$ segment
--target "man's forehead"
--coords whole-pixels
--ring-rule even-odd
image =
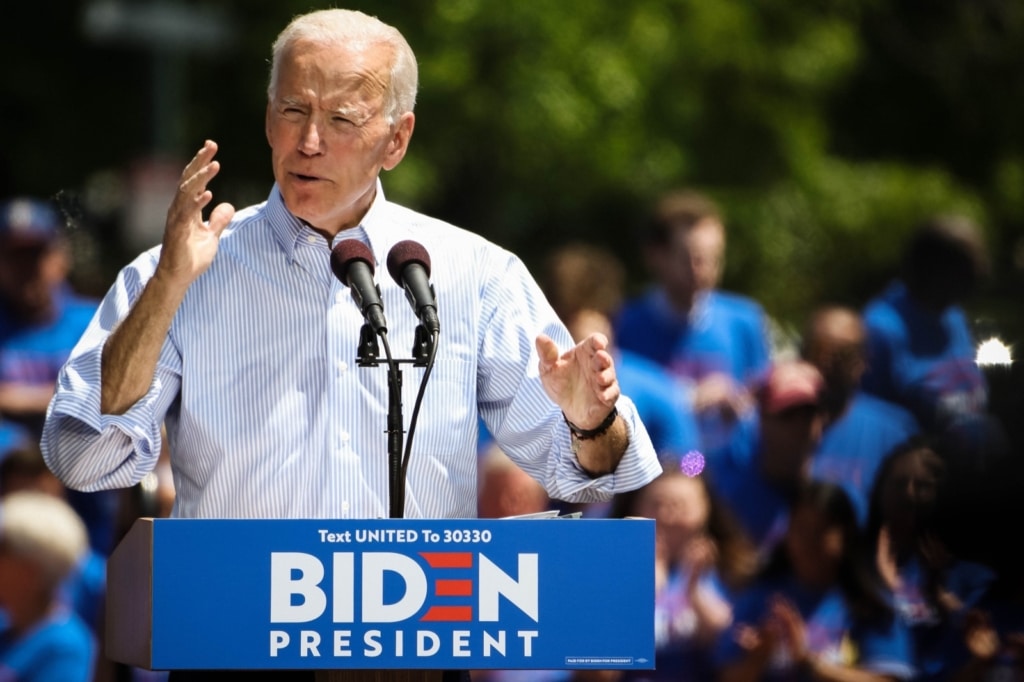
[[[384,91],[390,76],[391,48],[384,43],[351,43],[347,44],[333,43],[327,44],[309,41],[299,41],[290,48],[282,59],[281,71],[295,77],[320,80],[334,87],[354,90],[363,89]]]

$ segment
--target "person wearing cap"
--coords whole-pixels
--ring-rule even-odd
[[[15,197],[0,203],[0,420],[8,420],[24,428],[30,441],[40,441],[48,403],[53,396],[58,373],[88,326],[98,307],[98,300],[77,293],[68,282],[71,261],[63,214],[52,202],[32,197]],[[87,524],[92,547],[104,556],[112,549],[117,496],[111,492],[85,494],[71,489],[67,499]]]
[[[97,307],[97,302],[75,293],[68,284],[70,254],[63,233],[64,220],[57,208],[49,202],[33,198],[23,197],[0,202],[0,415],[30,429],[38,439],[58,372],[87,326]]]
[[[24,379],[30,374],[28,353],[40,354],[43,348],[30,338],[37,330],[37,322],[50,319],[56,306],[55,297],[43,273],[54,273],[49,277],[60,282],[60,269],[65,266],[66,258],[60,248],[50,248],[56,239],[57,225],[56,212],[42,202],[26,199],[0,203],[0,462],[11,451],[39,437],[25,424],[41,420],[53,391],[52,383],[42,385]],[[84,317],[71,342],[77,340],[92,313]],[[52,376],[67,357],[65,352],[53,366]]]
[[[763,378],[755,384],[753,394],[757,407],[755,416],[741,421],[727,447],[707,454],[707,474],[714,489],[731,507],[763,556],[773,548],[785,531],[791,497],[801,484],[809,479],[812,454],[819,443],[826,418],[822,405],[823,376],[812,364],[799,360],[783,360],[775,362]]]
[[[61,585],[79,563],[88,548],[86,529],[77,514],[62,500],[43,492],[21,491],[6,496],[0,503],[0,609],[3,617],[0,623],[0,680],[17,680],[21,682],[86,682],[93,679],[97,648],[96,641],[88,627],[60,598]]]

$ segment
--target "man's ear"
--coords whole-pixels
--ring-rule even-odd
[[[412,112],[405,112],[395,125],[393,133],[385,151],[382,167],[385,170],[391,170],[396,167],[406,154],[413,131],[416,118]]]
[[[271,128],[271,103],[268,99],[265,116],[265,135],[269,144],[272,148],[270,126]]]

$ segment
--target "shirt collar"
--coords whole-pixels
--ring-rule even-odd
[[[290,261],[294,261],[296,242],[301,239],[305,240],[311,235],[317,235],[314,231],[287,210],[277,184],[275,182],[266,203],[265,212],[275,239]]]
[[[303,221],[292,214],[287,208],[277,184],[275,182],[266,203],[265,212],[275,239],[290,261],[294,261],[296,244],[302,241],[307,241],[311,236],[321,240],[324,238]],[[343,239],[355,238],[365,243],[376,253],[381,253],[374,247],[389,248],[382,234],[379,240],[382,244],[375,244],[372,236],[386,231],[385,207],[386,201],[379,177],[376,182],[375,196],[369,209],[357,226],[339,232],[332,241],[331,248]],[[381,229],[370,229],[376,225]]]
[[[342,239],[358,239],[369,246],[375,257],[375,270],[380,272],[392,247],[400,241],[408,239],[415,240],[423,239],[430,221],[417,214],[392,203],[386,199],[380,178],[376,182],[376,192],[370,207],[358,225],[336,235],[330,246],[334,247]],[[290,261],[294,261],[296,245],[314,235],[323,242],[323,237],[288,211],[277,185],[275,183],[266,203],[265,213],[277,242]]]

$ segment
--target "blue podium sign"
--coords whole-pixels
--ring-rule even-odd
[[[125,574],[125,585],[142,584],[152,600],[143,627],[150,627],[146,666],[153,669],[649,669],[654,667],[654,522],[649,520],[545,519],[455,520],[146,520],[146,540],[121,543],[110,562]],[[121,551],[144,555],[142,571],[151,571],[150,577],[127,575]]]

